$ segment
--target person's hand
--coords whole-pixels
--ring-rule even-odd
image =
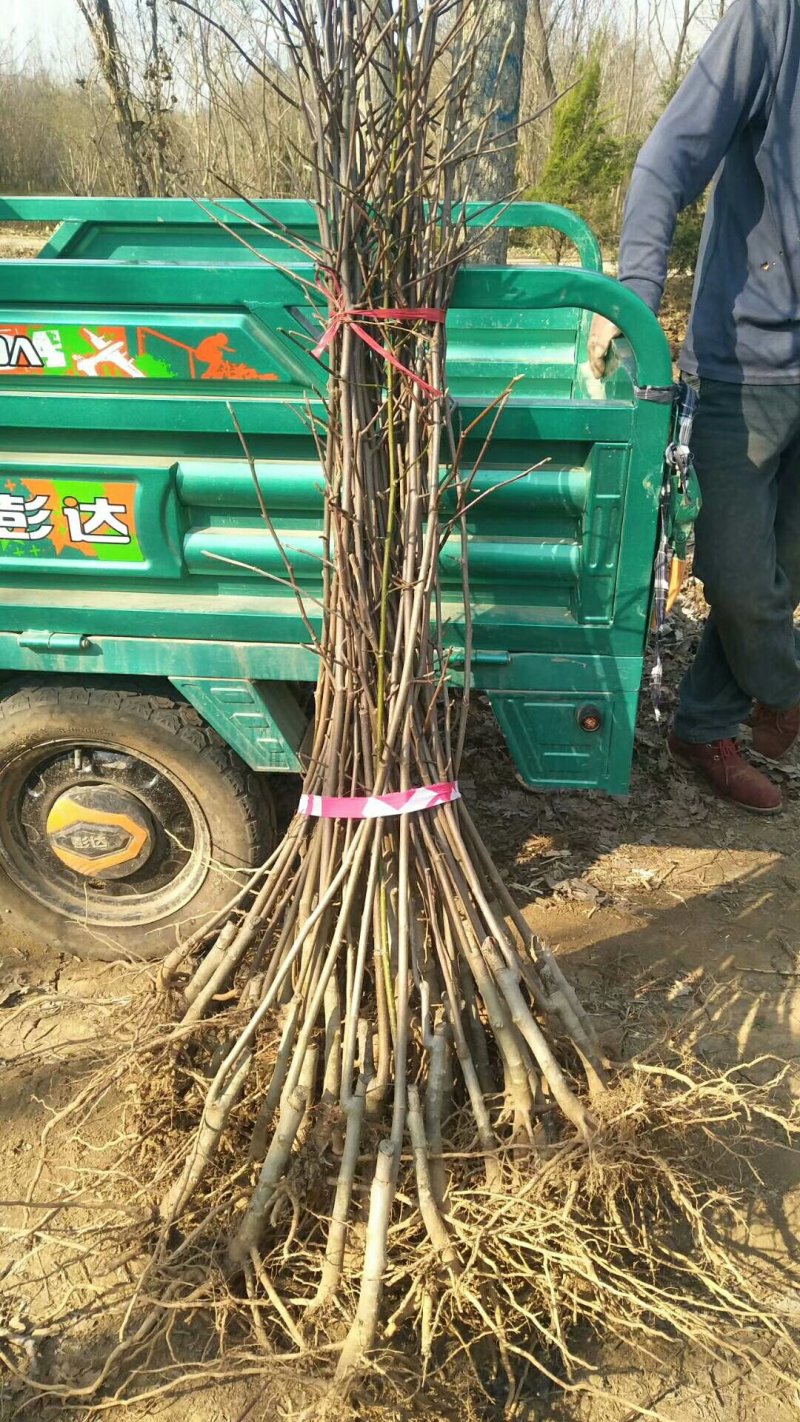
[[[612,321],[596,313],[593,318],[588,341],[588,360],[593,375],[599,379],[603,379],[605,375],[607,358],[612,341],[621,334],[620,328]]]

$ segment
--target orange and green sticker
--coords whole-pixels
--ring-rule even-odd
[[[106,325],[60,325],[56,326],[4,325],[0,321],[0,376],[85,378],[90,379],[139,379],[241,381],[278,381],[276,372],[260,370],[243,359],[231,344],[231,333],[214,331],[198,338],[196,331],[163,331],[154,327]],[[261,354],[258,345],[250,341],[250,354],[254,358]]]
[[[116,563],[143,563],[145,559],[137,537],[136,518],[136,483],[34,478],[8,478],[0,491],[0,554],[32,557],[62,555]]]

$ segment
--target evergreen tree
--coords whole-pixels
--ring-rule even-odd
[[[589,55],[574,89],[556,106],[550,152],[538,185],[529,195],[536,200],[550,202],[575,209],[589,222],[601,239],[610,240],[613,236],[613,220],[615,193],[623,175],[624,145],[609,130],[607,116],[602,106],[600,61],[596,55]]]

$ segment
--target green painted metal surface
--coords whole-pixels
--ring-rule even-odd
[[[204,262],[222,257],[226,263],[252,261],[254,252],[284,260],[300,244],[313,251],[319,236],[313,205],[298,200],[158,199],[49,197],[4,197],[0,199],[0,221],[58,224],[56,231],[43,248],[41,256],[89,260]],[[522,202],[498,205],[475,203],[465,205],[468,226],[479,227],[491,224],[505,229],[548,229],[562,232],[575,247],[581,267],[602,272],[602,260],[598,242],[586,224],[574,213],[547,203]],[[462,208],[457,204],[453,215],[457,218]]]
[[[313,682],[317,665],[274,539],[263,525],[253,480],[230,416],[233,405],[256,463],[256,478],[316,626],[320,619],[322,480],[307,414],[321,416],[326,368],[310,354],[325,318],[311,262],[295,259],[280,272],[258,261],[220,258],[219,229],[193,202],[54,202],[13,199],[17,220],[64,219],[45,258],[0,266],[0,672],[169,678],[255,770],[295,768],[304,721],[290,683]],[[587,312],[599,310],[623,328],[640,388],[671,382],[670,352],[654,318],[637,298],[593,269],[514,267],[469,269],[460,275],[447,321],[447,379],[456,427],[476,421],[465,451],[465,467],[479,454],[489,426],[486,404],[518,376],[473,489],[467,541],[474,648],[472,683],[488,693],[521,774],[532,784],[626,789],[650,604],[650,579],[670,407],[639,398],[624,365],[602,399],[592,399],[582,370]],[[441,555],[443,614],[456,682],[465,641],[459,538],[453,537]],[[586,266],[597,265],[596,245],[576,218],[558,214],[561,229],[582,240]],[[197,241],[175,266],[167,257],[186,227]],[[300,231],[311,209],[296,203],[279,221]],[[589,733],[579,723],[586,703],[602,710],[600,730]]]
[[[170,681],[200,713],[257,772],[300,771],[299,752],[307,728],[308,718],[284,681],[235,680],[230,678],[191,678],[172,675]]]

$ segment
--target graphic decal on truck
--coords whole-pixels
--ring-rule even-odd
[[[61,560],[93,558],[109,562],[142,563],[146,560],[137,538],[136,507],[137,484],[130,482],[96,482],[85,479],[43,479],[27,477],[7,478],[0,492],[0,557],[25,557],[60,556]]]
[[[206,336],[194,347],[185,342],[151,328],[138,328],[139,363],[169,364],[169,352],[171,347],[173,364],[176,359],[187,361],[187,370],[180,373],[192,379],[276,381],[279,377],[273,372],[260,372],[247,365],[229,357],[235,357],[235,351],[229,344],[229,337],[224,331]],[[154,350],[160,352],[158,357],[153,355]],[[165,345],[167,349],[166,359],[163,353]]]
[[[0,536],[4,540],[17,539],[27,541],[37,541],[50,538],[53,531],[49,501],[46,496],[40,495],[27,500],[23,494],[4,493],[0,493]]]
[[[9,370],[44,369],[44,359],[33,340],[26,334],[21,334],[5,330],[0,336],[0,370],[4,373]]]
[[[178,328],[174,333],[147,326],[109,326],[65,325],[42,327],[0,324],[0,375],[106,379],[136,379],[246,381],[276,382],[280,377],[275,371],[257,369],[239,356],[228,332],[220,331],[203,334]],[[251,339],[246,342],[252,359],[260,352],[258,344]]]

